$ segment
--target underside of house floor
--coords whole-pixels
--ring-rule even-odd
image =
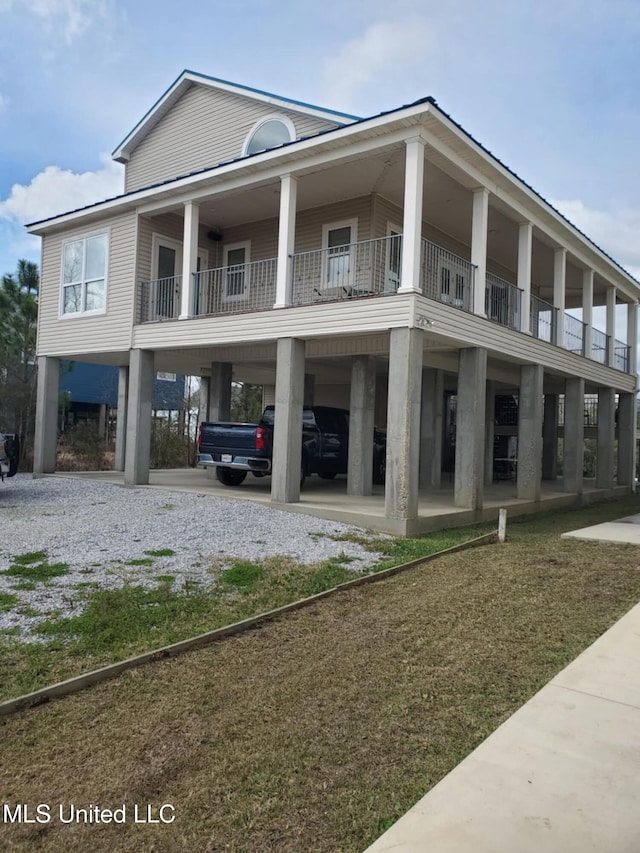
[[[150,470],[149,485],[133,487],[206,494],[229,499],[254,501],[276,509],[305,514],[396,535],[419,536],[437,530],[498,519],[499,508],[505,508],[513,516],[608,500],[628,493],[630,487],[620,486],[609,489],[596,488],[594,480],[585,479],[583,493],[562,492],[562,480],[543,481],[540,501],[517,500],[515,483],[508,481],[496,482],[485,488],[484,507],[478,511],[455,507],[453,483],[444,482],[439,491],[419,491],[418,518],[407,523],[385,517],[384,486],[374,486],[372,496],[347,496],[346,477],[338,477],[334,480],[324,480],[314,476],[307,479],[301,492],[299,503],[277,504],[271,500],[271,478],[250,478],[238,487],[228,488],[219,483],[214,476],[200,469],[175,469]],[[116,471],[58,473],[53,476],[88,478],[124,486],[124,473]]]

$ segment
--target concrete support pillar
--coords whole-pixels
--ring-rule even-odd
[[[584,441],[584,378],[570,378],[565,381],[565,407],[563,451],[563,491],[579,494],[583,491]]]
[[[556,337],[555,342],[558,346],[564,346],[564,324],[565,302],[566,264],[566,248],[557,248],[554,253],[554,271],[553,294],[553,304],[557,309]]]
[[[129,369],[127,366],[120,366],[118,373],[118,386],[117,409],[116,432],[115,452],[114,463],[114,470],[119,471],[125,471],[125,460],[126,440],[128,397]]]
[[[210,381],[208,376],[199,376],[199,383],[198,397],[199,401],[199,421],[204,422],[208,420],[209,416],[209,405],[210,393],[209,391]]]
[[[149,483],[149,471],[151,440],[151,422],[154,376],[154,352],[133,348],[130,352],[129,377],[129,390],[127,415],[124,483],[128,485],[143,485]]]
[[[304,380],[304,406],[313,406],[315,402],[315,375],[305,373]]]
[[[517,497],[524,500],[539,501],[541,496],[542,459],[543,397],[543,368],[539,365],[522,365],[521,371],[518,413],[518,451],[517,474]]]
[[[607,363],[610,367],[615,365],[614,351],[615,345],[615,322],[616,300],[616,290],[615,286],[608,286],[606,292],[606,333],[608,337]]]
[[[297,178],[290,174],[281,176],[279,226],[277,271],[276,286],[276,297],[274,308],[284,307],[292,303],[292,256],[295,246],[295,231],[297,200]]]
[[[544,394],[544,401],[542,436],[542,479],[555,481],[557,477],[558,439],[558,394]]]
[[[483,348],[468,348],[460,350],[457,399],[456,430],[456,446],[454,488],[454,502],[456,506],[471,509],[481,509],[483,505],[484,489],[484,479],[486,382],[487,354]]]
[[[424,331],[416,328],[392,328],[390,334],[390,344],[387,421],[387,446],[385,500],[385,514],[387,518],[406,519],[418,518],[418,495],[422,364],[424,340]]]
[[[277,351],[275,402],[275,421],[274,425],[271,500],[276,503],[289,503],[299,501],[302,451],[302,423],[304,384],[305,342],[301,340],[288,338],[278,340]]]
[[[208,421],[229,421],[231,416],[231,401],[232,367],[231,363],[221,362],[213,362],[211,365],[211,376],[209,380]]]
[[[106,436],[107,418],[107,404],[100,404],[98,418],[98,434],[101,440],[104,440]]]
[[[618,403],[618,450],[617,485],[631,486],[631,491],[635,491],[636,451],[636,393],[620,393]]]
[[[425,140],[418,136],[406,140],[403,227],[401,268],[401,280],[398,293],[420,291],[420,268],[422,227]]]
[[[495,411],[496,383],[493,381],[486,381],[485,429],[485,450],[484,473],[484,480],[485,486],[491,486],[493,482],[494,448],[495,426]]]
[[[588,269],[583,271],[582,304],[582,320],[585,325],[584,332],[584,353],[587,358],[592,358],[593,324],[593,305],[594,275],[593,270]]]
[[[374,415],[376,379],[375,362],[371,356],[361,356],[353,360],[351,374],[347,493],[351,495],[370,495],[372,491]]]
[[[197,203],[190,201],[184,204],[183,262],[182,267],[180,319],[186,319],[193,317],[195,308],[195,289],[194,274],[197,268],[199,221],[199,207]]]
[[[432,490],[440,488],[441,482],[444,392],[442,370],[430,368],[426,368],[422,372],[421,397],[420,454],[419,473],[419,488]]]
[[[486,277],[487,240],[488,234],[488,206],[489,192],[487,188],[481,187],[473,191],[472,208],[471,262],[475,267],[473,313],[486,317],[485,303]]]
[[[637,314],[638,304],[635,302],[629,302],[627,305],[627,343],[630,349],[629,354],[629,372],[633,375],[637,375],[638,363],[638,339]]]
[[[38,363],[34,449],[34,474],[54,473],[56,469],[56,456],[58,425],[59,376],[60,370],[58,358],[41,356],[37,358]]]
[[[518,257],[517,286],[522,291],[520,321],[520,331],[530,334],[531,277],[532,259],[532,222],[522,222],[519,227]]]
[[[615,389],[608,387],[600,387],[598,391],[597,449],[597,467],[596,484],[598,488],[613,488],[614,484],[615,449]]]

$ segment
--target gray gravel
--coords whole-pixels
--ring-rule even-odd
[[[70,615],[83,609],[88,584],[106,589],[133,583],[148,587],[158,584],[158,575],[174,575],[174,588],[184,588],[185,582],[198,582],[201,586],[212,585],[211,565],[229,565],[239,558],[255,562],[273,555],[289,555],[297,561],[311,564],[344,554],[353,559],[349,564],[356,572],[376,563],[377,555],[350,541],[336,541],[330,537],[352,531],[364,535],[361,529],[300,514],[283,512],[243,500],[229,500],[204,494],[191,494],[158,489],[130,489],[108,483],[72,478],[32,478],[24,473],[0,484],[0,632],[16,633],[24,640],[37,641],[37,625],[52,614]],[[3,574],[17,555],[44,550],[49,563],[66,563],[69,573],[35,585],[34,589],[16,589],[23,579]],[[126,566],[127,561],[149,557],[145,552],[171,548],[175,556],[154,557],[152,566]],[[19,597],[14,606],[2,605],[3,592]]]

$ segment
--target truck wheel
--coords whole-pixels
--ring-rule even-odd
[[[220,467],[216,467],[216,476],[219,481],[226,486],[239,486],[245,479],[247,475],[246,471]]]
[[[381,452],[374,458],[373,469],[373,484],[385,484],[386,466],[386,456],[385,452]]]

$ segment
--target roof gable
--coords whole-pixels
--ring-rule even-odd
[[[126,164],[132,152],[148,135],[188,90],[194,86],[202,86],[242,96],[270,106],[274,109],[282,109],[329,122],[335,125],[345,125],[357,121],[359,117],[337,111],[322,108],[246,86],[185,70],[163,94],[127,136],[121,141],[112,154],[113,159]]]

